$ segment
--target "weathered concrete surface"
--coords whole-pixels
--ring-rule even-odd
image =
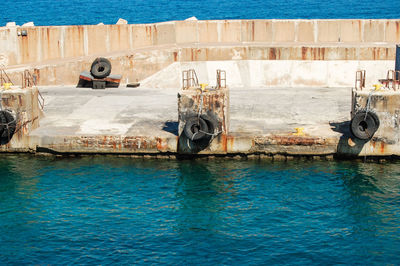
[[[180,153],[195,154],[201,151],[208,153],[226,153],[227,151],[226,139],[229,133],[230,105],[229,88],[209,88],[208,90],[201,92],[199,87],[197,88],[187,88],[179,92],[178,97],[178,114],[179,124],[178,137],[179,135],[178,152]],[[213,135],[205,135],[200,141],[194,141],[185,135],[184,129],[189,120],[194,117],[201,117],[201,115],[206,115],[208,119],[208,126],[215,127],[214,129],[206,132]]]
[[[192,64],[207,71],[201,73],[215,73],[215,68],[222,68],[227,70],[231,81],[239,80],[246,86],[295,86],[336,87],[353,85],[355,71],[362,69],[367,70],[367,83],[375,81],[385,75],[387,70],[394,68],[395,46],[386,44],[360,45],[336,45],[332,44],[321,46],[317,45],[307,46],[302,45],[294,46],[284,44],[276,46],[266,43],[260,44],[220,44],[198,45],[194,44],[157,46],[149,48],[144,48],[109,54],[98,54],[99,56],[106,57],[111,61],[113,68],[112,73],[123,75],[122,83],[135,82],[149,79],[154,80],[152,76],[160,71],[164,72],[173,68]],[[36,74],[39,85],[72,85],[77,84],[80,71],[88,70],[95,56],[87,56],[68,59],[11,66],[7,68],[7,72],[15,84],[21,84],[21,74],[25,69],[29,69]],[[176,77],[179,81],[180,73],[169,73],[169,77]]]
[[[11,110],[15,116],[17,121],[15,133],[9,142],[7,138],[4,142],[0,144],[0,152],[26,152],[30,151],[30,145],[29,147],[30,139],[29,134],[35,129],[39,127],[39,121],[43,115],[38,99],[39,97],[37,88],[13,89],[0,91],[1,102],[0,103],[3,110]]]
[[[66,87],[45,87],[41,89],[46,101],[46,117],[41,120],[41,126],[30,134],[30,146],[33,150],[72,153],[173,153],[177,151],[178,118],[177,105],[177,89],[122,88],[101,91],[82,88]],[[350,88],[327,89],[303,88],[234,88],[230,92],[230,134],[222,140],[226,148],[226,154],[250,154],[323,155],[331,155],[336,153],[341,133],[333,131],[330,124],[349,120],[350,100]],[[296,127],[304,127],[305,136],[297,136],[292,134]]]
[[[378,117],[380,126],[373,136],[370,140],[361,140],[349,134],[344,134],[341,139],[341,143],[338,152],[344,155],[349,156],[353,155],[358,156],[383,156],[400,155],[400,129],[400,108],[399,104],[400,100],[400,92],[396,91],[383,89],[378,91],[366,89],[362,90],[353,90],[354,96],[354,100],[352,108],[354,114],[360,110],[366,110],[369,102],[368,110],[374,112]]]
[[[175,45],[191,43],[202,44],[255,43],[288,44],[292,46],[304,44],[348,44],[353,45],[382,43],[393,44],[400,42],[400,20],[381,19],[373,20],[361,20],[357,19],[347,20],[340,19],[328,20],[320,20],[219,20],[197,21],[174,21],[151,24],[117,25],[89,25],[26,27],[12,26],[0,28],[0,64],[7,66],[30,63],[40,63],[52,60],[119,52],[138,48],[165,45]],[[23,30],[27,32],[26,37],[19,33]]]

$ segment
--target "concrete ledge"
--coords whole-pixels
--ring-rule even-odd
[[[123,75],[122,83],[141,81],[160,71],[175,62],[197,62],[226,61],[237,62],[245,60],[269,60],[270,68],[273,72],[258,73],[263,75],[271,76],[270,86],[277,86],[281,76],[286,76],[285,80],[290,82],[281,82],[282,86],[287,86],[291,84],[298,84],[303,87],[311,85],[332,87],[339,86],[348,86],[353,84],[355,71],[361,69],[367,69],[368,74],[367,78],[374,81],[386,75],[386,70],[394,68],[395,47],[386,45],[372,46],[328,45],[324,46],[310,45],[289,46],[291,45],[273,46],[269,44],[243,45],[234,44],[225,45],[198,46],[191,44],[176,46],[159,46],[152,49],[137,49],[133,51],[120,53],[113,53],[106,56],[112,63],[114,73]],[[88,70],[95,56],[89,56],[59,61],[50,61],[44,64],[32,64],[20,65],[8,68],[7,71],[14,83],[19,84],[21,80],[21,74],[25,69],[29,69],[37,75],[39,85],[70,85],[78,83],[79,73],[84,70]],[[322,75],[317,73],[328,68],[317,69],[317,72],[309,71],[302,74],[310,77],[311,81],[302,82],[303,77],[297,79],[287,71],[297,73],[298,65],[308,64],[309,66],[334,65],[339,67],[333,71],[326,72]],[[285,64],[285,68],[275,69],[282,61],[291,61]],[[329,76],[329,80],[340,80],[340,82],[321,81]],[[180,75],[180,70],[173,75]],[[343,78],[343,73],[349,78]]]
[[[144,47],[149,47],[168,44],[172,45],[186,43],[208,44],[217,43],[223,44],[232,43],[251,43],[266,42],[279,46],[285,43],[296,45],[303,43],[321,44],[326,43],[339,44],[349,44],[353,43],[357,45],[367,44],[371,46],[381,43],[393,45],[400,42],[400,20],[346,20],[339,19],[335,20],[221,20],[199,21],[175,21],[151,24],[115,25],[93,25],[26,27],[0,27],[0,63],[7,66],[52,60],[124,51]],[[27,35],[22,35],[21,31],[26,31]]]

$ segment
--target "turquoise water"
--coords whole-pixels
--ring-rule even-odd
[[[0,264],[118,264],[149,264],[153,263],[203,265],[228,264],[291,264],[400,264],[400,163],[381,164],[348,162],[270,162],[222,160],[212,161],[149,161],[109,157],[89,157],[69,159],[44,158],[27,156],[1,155],[0,163]]]
[[[400,18],[400,5],[398,0],[363,1],[357,0],[291,0],[287,1],[267,0],[246,0],[242,1],[222,0],[106,0],[102,1],[86,0],[1,0],[2,6],[0,10],[0,25],[4,25],[9,21],[15,21],[19,25],[33,20],[36,25],[56,25],[97,24],[101,22],[108,24],[115,24],[119,18],[127,19],[129,23],[144,23],[177,20],[183,20],[195,15],[198,19],[265,19],[328,18]]]

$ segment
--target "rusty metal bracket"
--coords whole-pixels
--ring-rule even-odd
[[[358,89],[363,90],[361,89],[365,88],[365,83],[366,71],[364,70],[360,70],[356,72],[355,87],[356,91]]]
[[[190,69],[186,71],[182,71],[182,89],[184,90],[188,89],[192,87],[197,87],[199,86],[198,79],[197,75],[194,69]]]
[[[35,74],[31,74],[31,72],[30,71],[26,69],[22,74],[22,89],[32,87],[37,87],[37,77]],[[42,111],[44,110],[45,102],[45,100],[39,90],[38,91],[38,103]]]
[[[218,89],[222,88],[226,88],[226,71],[218,69],[217,70],[217,83],[216,88]]]
[[[395,91],[399,89],[400,81],[399,82],[400,76],[400,71],[393,70],[389,70],[387,73],[387,77],[386,80],[381,80],[382,83],[390,89],[392,89]]]
[[[2,87],[4,84],[5,83],[11,83],[11,85],[15,85],[14,84],[11,80],[10,78],[5,71],[3,66],[0,66],[0,82]]]
[[[22,86],[23,90],[25,88],[32,87],[36,87],[37,78],[35,74],[32,75],[29,70],[24,70],[24,72],[22,74]]]

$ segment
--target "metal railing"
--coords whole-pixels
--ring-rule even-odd
[[[218,69],[217,72],[217,83],[216,87],[217,89],[222,88],[226,88],[226,71]]]
[[[186,71],[182,71],[182,86],[183,90],[188,89],[192,87],[197,87],[199,86],[198,79],[197,75],[194,69],[190,69]]]
[[[36,75],[32,75],[29,70],[24,70],[24,72],[22,74],[22,88],[35,87],[36,87],[36,84],[37,80]]]
[[[31,74],[29,70],[24,70],[24,71],[22,74],[22,88],[36,87],[37,81],[37,77],[35,74]],[[45,102],[45,100],[41,94],[39,90],[38,91],[38,103],[42,110],[44,110]]]
[[[11,85],[15,85],[14,84],[11,80],[9,76],[7,74],[2,66],[0,68],[0,82],[2,87],[4,84],[5,83],[11,83]]]
[[[356,90],[359,89],[361,90],[365,88],[365,83],[366,71],[364,70],[360,70],[356,72],[355,87]]]
[[[399,89],[400,83],[400,71],[390,70],[387,72],[387,76],[386,80],[384,80],[383,84],[389,88],[389,89],[393,89],[395,91]]]

